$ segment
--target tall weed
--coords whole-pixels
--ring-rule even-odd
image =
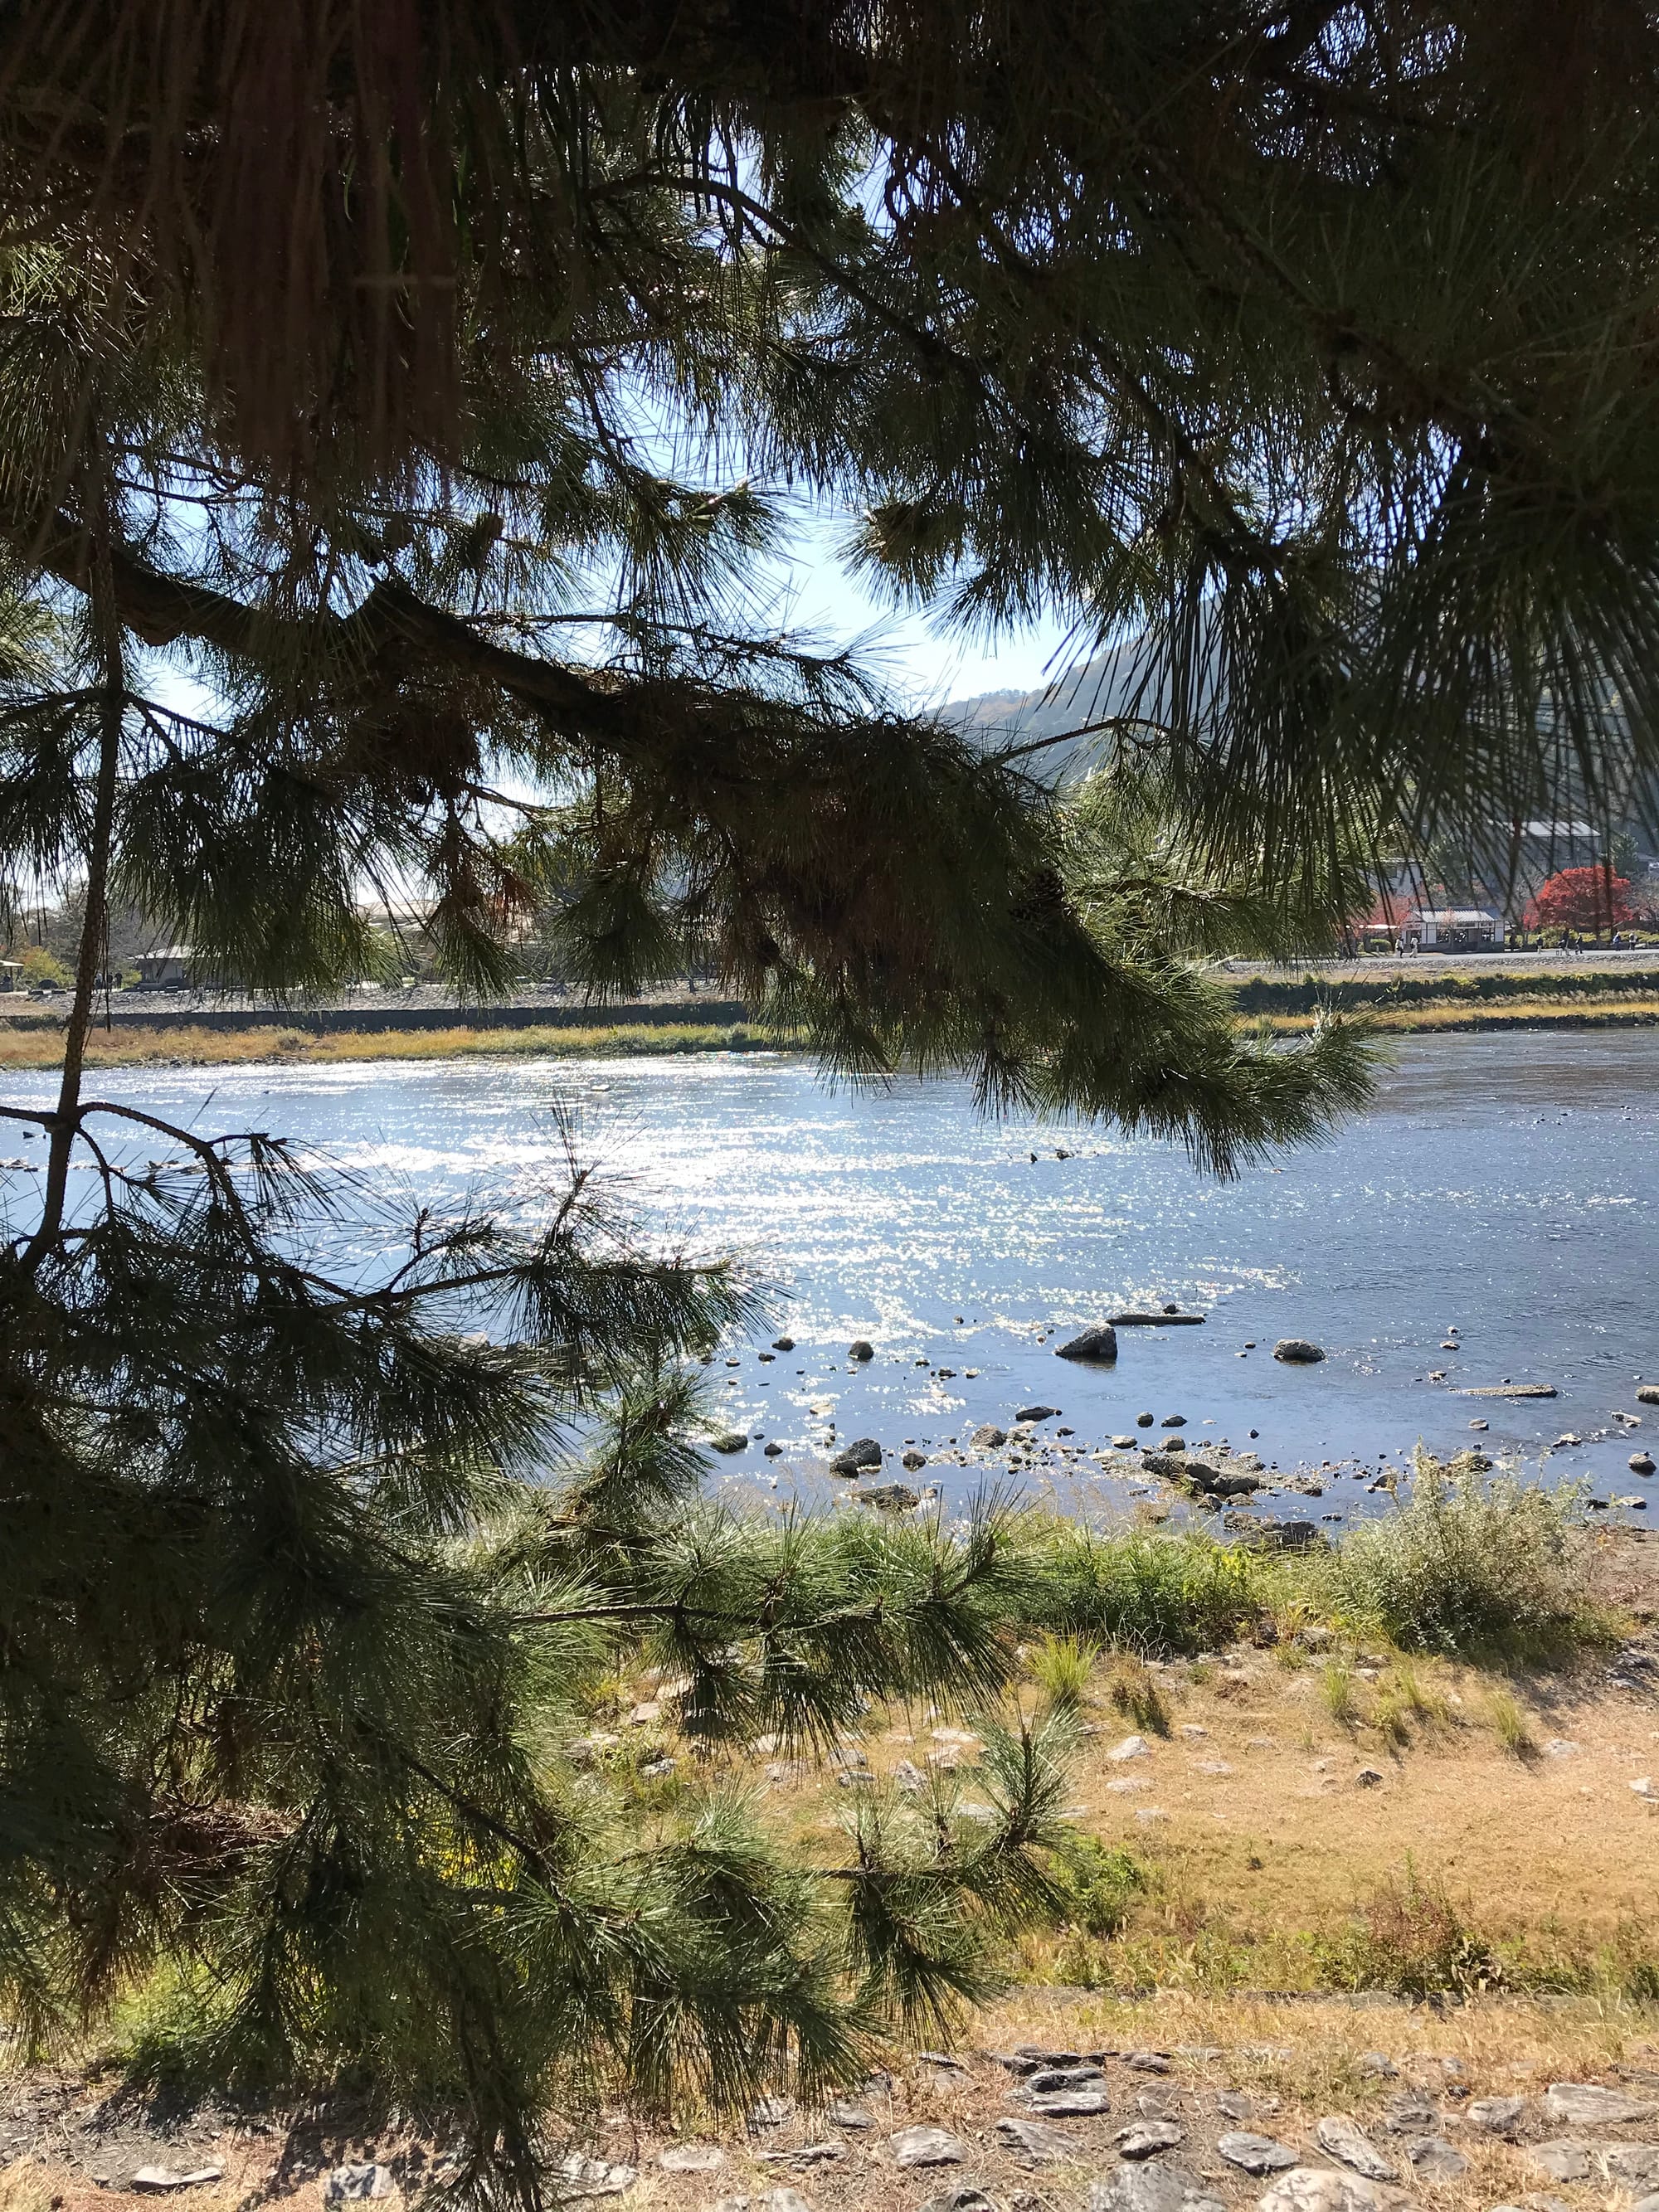
[[[1419,1453],[1409,1498],[1388,1516],[1357,1528],[1346,1538],[1333,1564],[1333,1595],[1342,1610],[1377,1627],[1401,1649],[1491,1658],[1532,1658],[1594,1638],[1604,1632],[1587,1589],[1579,1497],[1575,1491],[1549,1492],[1453,1463],[1449,1468]]]
[[[1106,1534],[1073,1525],[1059,1524],[1045,1563],[1044,1589],[1033,1598],[1044,1607],[1045,1624],[1060,1632],[1091,1635],[1146,1653],[1192,1654],[1217,1650],[1263,1618],[1273,1593],[1269,1572],[1261,1557],[1243,1548],[1224,1546],[1200,1530],[1164,1535],[1140,1528]]]
[[[1101,1645],[1094,1639],[1072,1635],[1046,1635],[1032,1652],[1029,1662],[1031,1674],[1044,1692],[1051,1709],[1056,1712],[1074,1711],[1085,1702],[1091,1677],[1101,1651]]]

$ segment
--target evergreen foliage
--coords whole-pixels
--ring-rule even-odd
[[[1368,839],[1450,802],[1539,813],[1565,762],[1593,799],[1650,756],[1656,454],[1649,357],[1651,26],[1609,3],[1559,68],[1493,0],[1446,10],[1124,7],[641,7],[23,0],[0,31],[0,866],[11,911],[71,890],[83,903],[60,1090],[52,1109],[3,1110],[46,1139],[40,1183],[13,1186],[0,1271],[0,1976],[41,2033],[167,1960],[199,1996],[219,2073],[351,2062],[392,2092],[452,2100],[470,2121],[474,2191],[541,2195],[544,2115],[605,2091],[734,2103],[781,2081],[810,2095],[984,1988],[995,1933],[1048,1896],[1060,1791],[1056,1739],[989,1737],[990,1823],[855,1792],[843,1859],[804,1869],[719,1786],[642,1808],[571,1755],[580,1711],[607,1668],[660,1665],[693,1740],[824,1742],[875,1696],[975,1704],[1007,1674],[1021,1545],[994,1506],[963,1534],[881,1522],[746,1523],[698,1504],[690,1360],[752,1310],[730,1267],[642,1251],[561,1147],[538,1218],[396,1220],[264,1130],[207,1135],[89,1095],[82,1065],[113,905],[143,909],[228,976],[299,994],[372,969],[385,951],[358,901],[417,905],[443,972],[477,997],[508,981],[528,917],[552,909],[557,958],[600,997],[706,968],[854,1077],[965,1066],[988,1106],[1023,1100],[1179,1139],[1210,1170],[1316,1132],[1362,1095],[1364,1051],[1339,1023],[1291,1051],[1242,1038],[1201,969],[1224,935],[1301,950],[1338,918]],[[1138,640],[1108,781],[1061,805],[1039,769],[893,707],[850,658],[778,635],[750,579],[787,531],[793,487],[856,507],[860,558],[969,627],[1058,603],[1091,645]],[[1113,1566],[1080,1544],[1058,1626],[1121,1634],[1225,1617],[1237,1577]]]

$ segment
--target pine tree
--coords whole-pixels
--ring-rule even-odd
[[[735,2107],[779,2085],[809,2098],[860,2073],[884,2037],[937,2035],[991,1983],[1001,1936],[1051,1898],[1063,1744],[994,1721],[1039,1570],[1018,1520],[989,1504],[963,1530],[867,1517],[757,1522],[699,1499],[697,1361],[755,1308],[731,1267],[644,1249],[555,1130],[540,1218],[408,1218],[308,1164],[275,1133],[171,1125],[95,1084],[85,1063],[112,902],[136,905],[223,971],[278,993],[322,990],[376,957],[362,894],[419,901],[445,971],[475,997],[510,980],[518,919],[550,907],[562,957],[602,996],[703,962],[850,1075],[966,1066],[988,1105],[1019,1098],[1180,1137],[1212,1170],[1322,1127],[1363,1091],[1364,1047],[1338,1024],[1290,1052],[1240,1037],[1194,933],[1144,899],[1142,845],[935,723],[895,711],[854,665],[758,630],[743,572],[777,525],[757,493],[646,468],[627,445],[642,368],[715,340],[644,327],[618,366],[614,305],[531,402],[480,366],[465,439],[388,478],[340,453],[297,483],[231,446],[189,348],[114,312],[106,289],[64,257],[16,252],[9,264],[0,478],[16,518],[0,678],[0,855],[13,904],[66,890],[82,916],[58,1100],[0,1114],[45,1152],[40,1176],[11,1178],[0,1280],[0,1423],[9,1497],[0,1583],[0,1978],[40,2038],[151,1978],[210,2079],[286,2080],[346,2066],[383,2092],[460,2112],[472,2192],[538,2201],[568,2126],[601,2094]],[[821,1748],[874,1700],[903,1695],[987,1715],[986,1821],[959,1818],[949,1782],[917,1804],[859,1796],[841,1856],[793,1865],[726,1777],[724,1748],[763,1734]],[[583,1762],[588,1711],[608,1674],[660,1668],[669,1713],[708,1761],[666,1793]],[[1234,917],[1304,937],[1323,907],[1234,885]],[[1159,861],[1177,907],[1194,862]]]
[[[988,1507],[965,1534],[871,1521],[750,1525],[698,1500],[693,1364],[752,1308],[732,1271],[644,1250],[559,1149],[540,1221],[386,1219],[260,1130],[205,1136],[91,1093],[83,1061],[111,901],[137,904],[246,981],[320,990],[375,957],[359,895],[422,890],[444,971],[475,996],[509,980],[515,922],[551,904],[561,958],[601,996],[704,963],[848,1075],[966,1067],[987,1106],[1021,1100],[1178,1137],[1211,1170],[1319,1129],[1361,1093],[1364,1051],[1339,1024],[1283,1053],[1239,1037],[1201,963],[1224,937],[1305,945],[1340,915],[1367,841],[1455,802],[1524,819],[1567,760],[1592,799],[1651,755],[1653,456],[1641,243],[1652,220],[1648,19],[1609,4],[1564,70],[1501,9],[1000,9],[408,7],[28,2],[0,44],[0,543],[5,547],[0,859],[15,901],[73,886],[85,904],[58,1101],[31,1115],[46,1157],[0,1257],[0,1423],[9,1504],[0,1590],[0,1972],[42,2032],[161,1964],[198,2007],[216,2072],[342,2063],[465,2113],[475,2189],[538,2197],[547,2163],[541,2116],[606,2089],[733,2103],[782,2080],[810,2094],[983,1988],[996,1932],[1042,1901],[1060,1794],[1055,1741],[991,1736],[991,1825],[860,1798],[843,1859],[803,1869],[716,1779],[657,1806],[579,1763],[581,1716],[605,1669],[660,1666],[690,1741],[826,1740],[869,1698],[994,1698],[1037,1573],[1017,1522]],[[788,520],[769,485],[857,503],[860,555],[885,579],[985,624],[1047,598],[1074,612],[1080,643],[1135,641],[1100,721],[1115,763],[1077,806],[932,720],[896,711],[848,659],[776,637],[744,580]]]

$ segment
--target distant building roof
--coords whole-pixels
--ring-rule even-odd
[[[137,956],[140,961],[187,961],[195,957],[193,947],[185,945],[155,949]]]
[[[1494,912],[1484,908],[1464,908],[1436,909],[1432,908],[1414,909],[1413,918],[1418,921],[1447,927],[1491,925],[1499,919]]]
[[[1596,838],[1600,834],[1594,823],[1579,821],[1528,820],[1519,825],[1522,836],[1534,840],[1589,840]]]

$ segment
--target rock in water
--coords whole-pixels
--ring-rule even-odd
[[[874,1356],[874,1346],[866,1340],[856,1340],[849,1346],[848,1355],[850,1359],[859,1362],[867,1362],[872,1360]]]
[[[1037,1404],[1019,1409],[1016,1416],[1017,1422],[1041,1422],[1057,1416],[1061,1409],[1048,1406]]]
[[[1203,1325],[1206,1317],[1202,1315],[1166,1312],[1127,1311],[1110,1316],[1111,1324],[1115,1327],[1161,1327]]]
[[[870,1437],[855,1440],[838,1451],[830,1463],[831,1473],[854,1476],[865,1468],[879,1468],[882,1463],[882,1449],[878,1441]]]
[[[974,1431],[969,1440],[973,1446],[988,1449],[999,1449],[1007,1443],[1006,1432],[994,1425],[985,1424]]]
[[[1559,1393],[1555,1386],[1542,1384],[1504,1384],[1492,1386],[1481,1386],[1458,1389],[1454,1395],[1486,1399],[1520,1400],[1553,1400]]]
[[[1109,1322],[1085,1330],[1057,1349],[1056,1357],[1073,1361],[1106,1364],[1115,1362],[1117,1357],[1117,1343],[1115,1328]]]
[[[749,1440],[744,1431],[727,1431],[714,1436],[710,1440],[711,1449],[723,1454],[733,1454],[745,1449]]]
[[[917,1471],[927,1465],[926,1455],[919,1450],[907,1449],[902,1455],[901,1464],[907,1471]]]
[[[1309,1340],[1298,1338],[1287,1338],[1278,1340],[1273,1348],[1273,1357],[1279,1361],[1288,1364],[1315,1364],[1322,1361],[1326,1356],[1322,1349]]]
[[[1638,1402],[1659,1407],[1659,1385],[1644,1384],[1638,1387],[1635,1394]]]
[[[896,2165],[902,2169],[963,2162],[966,2156],[966,2147],[960,2138],[937,2126],[920,2124],[902,2129],[889,2138]]]
[[[917,1493],[902,1484],[892,1482],[871,1486],[855,1493],[859,1503],[879,1509],[893,1510],[909,1510],[921,1503]]]

